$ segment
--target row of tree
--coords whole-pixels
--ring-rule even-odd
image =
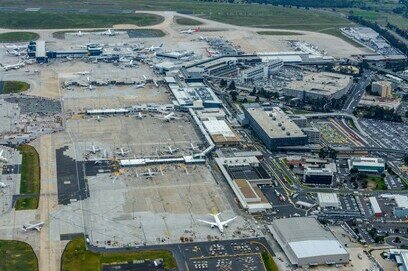
[[[387,121],[398,122],[402,122],[402,120],[401,116],[395,113],[393,109],[386,109],[382,107],[378,106],[371,106],[367,107],[358,107],[352,112],[356,115],[360,115],[365,118],[380,120]]]

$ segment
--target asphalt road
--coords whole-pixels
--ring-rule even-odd
[[[363,94],[364,94],[365,89],[370,83],[374,74],[373,72],[369,71],[363,71],[361,77],[357,83],[352,86],[351,92],[349,97],[346,101],[343,107],[342,111],[350,113],[352,113],[354,109],[359,103]]]

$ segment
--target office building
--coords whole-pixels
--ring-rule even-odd
[[[378,173],[382,173],[385,169],[385,162],[384,160],[380,158],[362,157],[356,157],[354,158],[350,158],[348,161],[349,169],[355,169],[359,172]]]
[[[334,177],[334,174],[332,170],[325,168],[316,168],[318,169],[312,168],[306,168],[304,171],[303,181],[307,184],[320,185],[325,185],[323,186],[331,185],[333,181]]]
[[[275,150],[279,147],[288,146],[298,146],[307,144],[307,136],[296,124],[293,120],[288,117],[279,107],[262,107],[258,104],[248,104],[244,106],[244,110],[245,116],[248,120],[249,124],[268,149]]]
[[[387,81],[377,81],[372,83],[371,90],[372,92],[377,94],[383,98],[387,98],[392,97],[392,83]]]

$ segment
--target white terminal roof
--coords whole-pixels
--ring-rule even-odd
[[[46,56],[45,41],[44,41],[41,40],[36,42],[36,57],[44,57]]]
[[[271,226],[268,226],[273,235],[288,257],[292,264],[297,264],[301,261],[303,261],[308,258],[312,259],[320,257],[338,255],[348,255],[348,253],[340,242],[335,238],[331,232],[324,230],[314,217],[293,217],[292,218],[280,219],[274,220]]]
[[[267,134],[271,138],[281,138],[300,137],[304,137],[306,136],[303,132],[292,119],[287,116],[279,107],[273,107],[268,109],[260,107],[256,107],[254,108],[247,108],[247,111],[258,124]]]
[[[339,202],[339,200],[337,194],[333,193],[317,193],[318,198],[318,202],[321,203],[332,204],[336,204],[336,206]]]
[[[235,137],[235,134],[224,120],[211,119],[209,120],[203,121],[203,123],[210,135],[214,135],[219,134],[225,137]]]

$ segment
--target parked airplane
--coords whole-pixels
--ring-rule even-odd
[[[157,50],[161,49],[163,47],[163,43],[162,43],[158,46],[154,46],[152,45],[151,47],[147,48],[147,51],[151,52],[155,52]]]
[[[0,162],[7,163],[8,163],[8,159],[4,156],[3,155],[4,151],[3,148],[0,152]]]
[[[168,122],[172,120],[179,119],[181,118],[175,116],[174,112],[172,112],[162,117],[158,117],[158,118]]]
[[[38,222],[40,223],[32,224],[27,224],[22,226],[22,229],[23,231],[34,230],[40,231],[42,228],[44,224],[44,222]]]
[[[197,221],[198,221],[211,225],[211,228],[217,227],[222,234],[224,231],[224,227],[228,227],[228,223],[236,219],[237,217],[232,218],[225,221],[221,221],[219,217],[220,213],[216,213],[218,214],[209,214],[214,217],[214,220],[215,222],[206,221],[206,220],[197,219]]]
[[[141,119],[145,117],[144,114],[143,116],[141,112],[139,112],[136,114],[136,118],[139,119]]]
[[[145,84],[146,83],[138,83],[140,84],[136,84],[135,87],[136,89],[140,88],[144,88]]]
[[[24,56],[28,53],[26,53],[26,49],[14,49],[10,51],[10,50],[5,51],[10,55],[15,56]]]
[[[149,167],[148,170],[148,171],[140,173],[140,176],[144,176],[148,178],[152,178],[156,176],[156,175],[160,175],[162,173],[158,172],[156,172],[152,171]]]
[[[131,59],[129,62],[124,64],[125,67],[135,67],[139,65],[133,61],[135,60]]]
[[[86,32],[83,32],[80,30],[77,32],[70,32],[66,34],[71,35],[72,35],[81,37],[90,33]]]
[[[22,49],[26,49],[27,47],[27,45],[11,45],[9,46],[4,46],[4,48],[9,49],[18,50]]]
[[[0,188],[5,188],[9,185],[4,184],[6,183],[0,182]]]
[[[166,149],[166,152],[170,154],[173,154],[179,151],[179,148],[172,148],[172,146],[168,146]]]
[[[81,75],[90,75],[90,71],[79,71],[81,72],[76,72],[76,74]]]
[[[196,32],[199,32],[199,28],[195,28],[197,29],[189,29],[180,31],[180,33],[185,34],[192,34]]]
[[[115,153],[123,157],[127,155],[129,152],[130,151],[128,151],[123,148],[119,148],[119,149],[120,150]]]
[[[190,143],[189,149],[191,149],[193,151],[198,151],[199,149],[199,147],[194,145],[193,143]]]
[[[96,32],[97,34],[111,36],[115,36],[120,34],[124,34],[126,32],[122,31],[117,31],[110,29],[107,30],[102,32]]]
[[[95,154],[98,152],[102,151],[101,150],[98,146],[95,146],[92,142],[91,148],[85,149],[89,152]]]
[[[26,65],[25,64],[24,62],[18,62],[20,63],[10,65],[6,65],[0,64],[0,65],[3,69],[4,70],[6,71],[14,69],[18,69]]]

